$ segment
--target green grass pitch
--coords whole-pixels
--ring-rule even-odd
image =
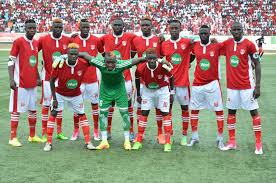
[[[276,64],[275,55],[264,55],[262,63],[262,88],[259,102],[262,121],[264,155],[258,157],[254,153],[254,139],[251,118],[249,112],[240,110],[237,114],[237,137],[238,149],[234,151],[222,152],[215,147],[216,131],[216,125],[215,114],[208,111],[201,111],[199,125],[200,143],[193,148],[183,147],[179,145],[181,135],[180,108],[175,103],[173,112],[174,136],[175,141],[172,153],[163,153],[163,146],[157,144],[155,138],[157,128],[153,110],[149,118],[143,149],[137,152],[132,151],[127,152],[122,149],[123,137],[121,120],[117,110],[114,115],[112,135],[113,139],[110,141],[111,149],[102,151],[89,151],[85,149],[83,140],[72,142],[68,140],[62,142],[54,139],[53,151],[49,153],[43,152],[43,144],[31,144],[27,142],[28,130],[27,114],[21,114],[18,130],[18,137],[24,146],[20,148],[15,148],[8,145],[9,133],[10,129],[8,107],[10,91],[7,65],[8,51],[0,51],[0,99],[1,103],[0,120],[0,183],[25,182],[53,182],[57,183],[66,182],[143,182],[158,183],[162,182],[173,183],[217,183],[256,183],[271,183],[276,182],[276,134],[275,107],[276,101],[275,97],[276,81],[275,72]],[[66,110],[63,121],[63,129],[66,135],[70,136],[73,128],[72,111]],[[225,86],[225,64],[222,60],[222,86],[224,98],[226,93]],[[37,134],[41,135],[41,118],[39,105],[38,112]],[[86,101],[86,112],[91,124],[90,106]],[[225,126],[224,137],[227,141],[228,133]],[[193,66],[190,74],[192,77]]]

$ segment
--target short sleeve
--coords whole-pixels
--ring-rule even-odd
[[[51,74],[52,79],[53,78],[57,78],[58,76],[58,70],[60,69],[56,68],[53,68]]]
[[[226,51],[225,47],[226,43],[224,40],[222,43],[218,43],[219,45],[219,55],[221,56],[225,56],[226,55]]]
[[[255,44],[249,41],[248,40],[248,45],[247,50],[248,48],[248,54],[250,55],[254,55],[252,54],[257,53],[257,50]]]
[[[137,39],[133,39],[131,42],[131,51],[133,52],[137,52],[137,49],[135,45],[135,40]]]
[[[100,44],[104,47],[105,43],[105,39],[106,35],[104,35],[100,37],[99,40]]]
[[[10,56],[15,57],[17,57],[19,53],[20,48],[19,50],[20,40],[18,39],[14,41],[12,47],[11,51],[10,52]]]
[[[135,78],[137,79],[141,77],[139,66],[138,64],[136,71],[135,72]]]
[[[104,49],[103,44],[99,38],[97,38],[97,48],[99,53],[103,53],[104,51]]]
[[[38,41],[38,51],[42,50],[42,47],[43,37],[40,37]]]

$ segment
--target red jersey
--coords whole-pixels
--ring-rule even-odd
[[[251,63],[252,61],[249,55],[257,53],[257,50],[255,46],[252,42],[247,39],[243,38],[239,42],[235,42],[233,38],[231,38],[223,42],[223,53],[225,54],[226,58],[226,68],[227,84],[227,88],[240,90],[253,88],[255,84],[252,66]]]
[[[62,55],[67,53],[67,49],[68,45],[70,42],[70,38],[66,36],[62,35],[61,36],[60,38],[54,38],[52,34],[48,34],[48,35],[41,37],[40,38],[38,42],[38,49],[39,51],[42,50],[43,60],[43,73],[42,80],[49,81],[52,69],[52,64],[55,57],[58,57]]]
[[[83,38],[79,35],[73,39],[73,42],[78,44],[79,46],[79,51],[82,52],[86,52],[90,55],[96,57],[98,53],[100,53],[104,52],[102,44],[99,39],[96,36],[90,35],[86,38]],[[82,83],[92,83],[97,82],[98,78],[97,79],[96,67],[92,66],[90,67],[88,67],[83,77]]]
[[[58,84],[56,88],[56,92],[64,96],[72,97],[81,95],[80,87],[84,74],[87,69],[89,65],[87,62],[80,59],[79,58],[74,66],[69,65],[66,60],[62,68],[57,68],[52,70],[52,77],[57,78],[57,82]]]
[[[100,39],[101,41],[104,46],[105,52],[115,51],[114,52],[116,56],[118,60],[127,60],[131,59],[131,48],[133,39],[137,36],[136,35],[129,33],[123,33],[123,34],[119,36],[115,36],[114,34],[107,34],[101,37]],[[131,80],[131,73],[130,69],[128,69],[124,71],[125,80]]]
[[[157,64],[155,69],[150,69],[148,65],[148,63],[145,63],[139,64],[136,70],[135,75],[136,78],[141,78],[139,79],[143,80],[145,86],[150,89],[158,89],[165,86],[168,86],[168,82],[167,80],[172,77],[172,74],[163,68],[162,69],[162,65],[157,62],[156,64]]]
[[[17,39],[13,42],[12,48],[10,52],[10,57],[12,57],[15,59],[14,74],[14,79],[17,85],[18,86],[24,88],[33,88],[37,86],[38,72],[38,42],[35,40],[29,40],[24,36]]]
[[[132,50],[138,53],[138,57],[140,57],[144,56],[145,51],[149,48],[155,48],[157,52],[157,56],[160,57],[160,51],[161,47],[159,39],[159,37],[152,35],[148,37],[141,36],[135,37],[133,40]]]
[[[199,42],[195,42],[192,51],[196,58],[196,65],[194,73],[194,77],[193,86],[199,86],[207,84],[215,80],[219,80],[219,60],[220,52],[222,45],[223,44],[217,43],[213,44],[209,42],[208,44],[204,45]]]
[[[162,43],[161,48],[161,55],[165,56],[167,61],[171,62],[173,66],[172,75],[173,73],[175,86],[180,87],[185,87],[189,86],[189,76],[190,56],[191,48],[190,39],[186,38],[179,38],[178,40],[174,41],[170,39]]]

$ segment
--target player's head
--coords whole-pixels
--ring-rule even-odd
[[[63,22],[60,18],[56,18],[53,20],[52,27],[53,35],[55,38],[59,38],[61,36],[63,29]]]
[[[124,27],[124,22],[122,18],[118,17],[113,17],[111,21],[111,25],[114,33],[116,35],[121,35],[123,33]]]
[[[181,22],[179,20],[175,19],[171,20],[169,22],[169,30],[171,37],[178,38],[181,31]]]
[[[32,19],[28,19],[30,20],[26,20],[25,23],[25,27],[26,37],[29,39],[33,39],[33,38],[36,33],[36,22]]]
[[[116,59],[116,55],[112,52],[106,52],[105,55],[105,64],[108,71],[111,71],[115,69],[117,61]]]
[[[78,57],[79,51],[79,45],[75,43],[70,43],[68,46],[68,53],[67,51],[68,58],[68,62],[70,65],[74,65],[76,62]]]
[[[235,41],[240,41],[242,39],[243,35],[243,28],[241,23],[237,22],[236,22],[232,24],[230,31]]]
[[[151,69],[152,69],[156,68],[156,64],[158,57],[157,58],[157,53],[155,48],[148,48],[146,51],[146,59],[148,60],[148,64]]]
[[[88,37],[90,30],[90,25],[88,20],[86,19],[81,19],[80,23],[80,27],[81,37],[85,38]]]
[[[144,36],[149,36],[151,35],[152,25],[152,20],[148,17],[143,17],[145,18],[141,19],[140,26],[141,26],[141,30]]]
[[[199,30],[199,35],[200,39],[203,44],[207,44],[209,42],[209,38],[211,34],[210,31],[210,27],[206,25],[202,25]]]

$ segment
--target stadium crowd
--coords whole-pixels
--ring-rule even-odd
[[[24,21],[28,18],[33,18],[38,24],[38,32],[46,32],[50,30],[51,26],[52,17],[61,17],[65,22],[65,32],[78,31],[79,20],[82,18],[87,18],[91,24],[92,33],[99,34],[105,34],[112,29],[108,27],[110,19],[113,15],[118,15],[122,16],[127,24],[126,31],[135,32],[139,31],[139,19],[148,14],[154,21],[153,23],[157,33],[161,32],[168,33],[167,20],[173,17],[181,20],[183,32],[197,33],[201,24],[210,24],[212,29],[212,34],[221,35],[229,34],[230,22],[236,20],[242,23],[246,34],[251,35],[261,34],[262,31],[267,35],[276,35],[276,30],[275,26],[276,20],[275,12],[276,2],[271,0],[215,0],[208,1],[198,0],[188,0],[184,1],[172,0],[123,0],[73,0],[69,1],[59,0],[51,0],[47,1],[37,0],[0,0],[0,32],[24,32]]]

